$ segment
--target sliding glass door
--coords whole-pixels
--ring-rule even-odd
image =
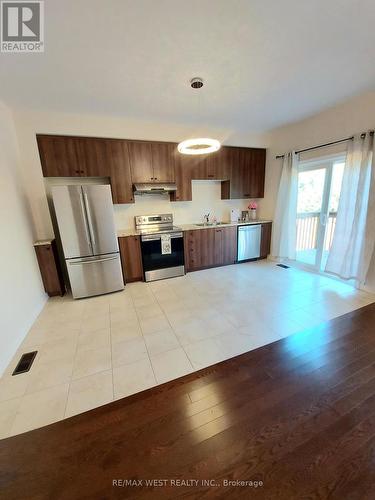
[[[296,254],[296,260],[317,270],[324,271],[333,237],[340,194],[345,160],[342,156],[329,159],[300,163],[298,178],[297,227]]]

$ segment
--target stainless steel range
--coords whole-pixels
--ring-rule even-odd
[[[145,282],[185,275],[184,260],[184,255],[183,234],[182,229],[173,225],[173,214],[159,214],[157,215],[144,215],[135,217],[135,222],[136,230],[140,232],[141,236],[141,245]]]

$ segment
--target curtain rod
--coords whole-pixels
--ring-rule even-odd
[[[349,141],[354,139],[354,136],[352,136],[347,138],[338,140],[323,144],[311,147],[296,151],[295,153],[298,154],[304,152],[321,148],[340,143]],[[284,158],[284,155],[278,155],[277,154],[276,159]],[[360,138],[364,138],[366,135],[366,133],[362,133]],[[370,135],[374,135],[374,131],[370,131]]]

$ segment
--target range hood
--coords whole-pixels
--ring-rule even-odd
[[[135,183],[134,186],[134,194],[166,194],[177,190],[176,184],[172,183]]]

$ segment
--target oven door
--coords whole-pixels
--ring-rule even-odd
[[[179,233],[171,233],[171,254],[162,254],[161,245],[161,234],[149,235],[141,235],[141,242],[143,265],[145,277],[145,281],[150,281],[184,275],[185,274],[184,263],[184,254],[183,235],[180,231]]]

